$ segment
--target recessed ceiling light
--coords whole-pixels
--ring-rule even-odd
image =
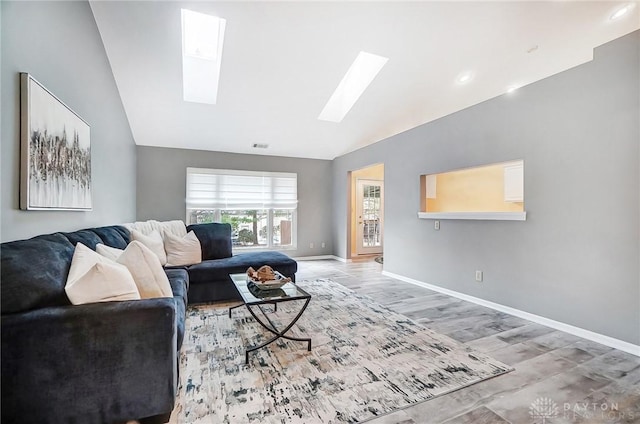
[[[346,115],[373,80],[388,60],[388,58],[361,51],[352,64],[327,103],[318,117],[319,120],[334,122],[341,122]]]
[[[456,80],[458,84],[465,84],[469,82],[473,79],[474,75],[470,70],[459,75],[458,76]]]
[[[628,4],[620,8],[611,15],[609,19],[612,20],[616,20],[627,14],[631,9],[632,8],[632,4]]]

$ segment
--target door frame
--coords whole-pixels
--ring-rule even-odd
[[[378,180],[384,182],[385,179],[384,162],[378,162],[358,168],[348,170],[345,181],[347,190],[346,191],[346,233],[346,260],[350,262],[352,258],[357,258],[358,256],[355,252],[355,233],[355,199],[355,181],[361,172],[365,170],[376,167],[382,167],[382,171],[379,178],[371,178],[359,177],[363,179],[367,179]]]
[[[383,251],[384,219],[384,180],[371,179],[367,178],[356,178],[355,184],[356,188],[355,198],[356,208],[355,212],[356,218],[356,231],[355,250],[357,255],[381,254]],[[367,184],[368,183],[375,186],[379,184],[380,190],[380,214],[379,218],[380,230],[380,246],[368,247],[363,247],[361,242],[363,241],[364,236],[362,233],[362,225],[359,221],[358,212],[361,206],[362,194],[362,185]]]

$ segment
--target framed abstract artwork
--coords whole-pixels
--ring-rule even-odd
[[[72,110],[30,75],[26,73],[20,73],[21,87],[21,163],[20,208],[24,210],[74,210],[83,211],[92,210],[90,126]]]

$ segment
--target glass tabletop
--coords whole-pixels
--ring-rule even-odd
[[[230,277],[236,286],[236,288],[246,304],[256,304],[301,299],[310,298],[310,295],[298,287],[293,283],[287,283],[280,288],[269,290],[262,290],[256,287],[254,283],[247,282],[247,274],[243,273],[241,274],[231,274]]]

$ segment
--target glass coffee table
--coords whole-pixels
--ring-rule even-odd
[[[281,338],[294,341],[302,341],[308,343],[307,351],[311,351],[311,338],[298,338],[287,335],[286,334],[300,318],[311,300],[311,296],[306,292],[291,282],[284,285],[281,288],[269,290],[262,290],[256,287],[255,284],[247,282],[247,273],[240,274],[231,274],[230,277],[243,301],[243,304],[234,306],[229,309],[229,318],[231,318],[232,310],[242,306],[246,306],[248,310],[257,322],[264,328],[275,336],[260,345],[251,347],[247,347],[245,355],[245,363],[248,364],[249,360],[249,353],[264,347]],[[300,309],[291,322],[282,329],[279,329],[272,321],[264,307],[266,305],[273,305],[275,313],[278,303],[302,300]],[[258,309],[264,318],[263,320],[257,312]]]

